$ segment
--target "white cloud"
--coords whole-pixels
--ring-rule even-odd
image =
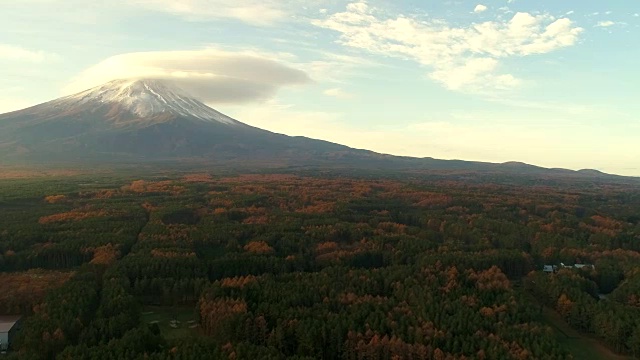
[[[33,63],[39,63],[55,61],[59,60],[59,56],[55,54],[51,54],[43,51],[35,51],[22,48],[17,46],[6,44],[0,44],[0,60],[23,61]]]
[[[516,108],[522,108],[532,110],[538,110],[560,114],[564,116],[584,116],[589,114],[604,117],[612,116],[612,109],[575,103],[559,102],[525,100],[516,98],[494,97],[489,97],[485,100],[503,105]]]
[[[214,103],[243,103],[266,100],[274,96],[281,87],[304,84],[312,81],[305,72],[291,67],[271,55],[253,51],[244,51],[234,52],[215,49],[205,49],[194,51],[176,51],[129,53],[109,58],[83,72],[63,91],[67,94],[78,92],[114,79],[137,78],[171,79],[185,90],[195,95],[203,101]]]
[[[364,77],[371,76],[370,68],[381,65],[356,56],[334,53],[320,50],[314,52],[313,60],[307,63],[300,64],[299,67],[310,75],[312,79],[321,82],[326,82],[342,84],[346,82],[348,78],[355,76]]]
[[[323,92],[326,96],[335,97],[341,99],[350,99],[354,97],[353,94],[344,91],[343,89],[339,88],[330,88],[332,89],[328,89]]]
[[[640,13],[636,13],[635,12],[634,17],[640,17]]]
[[[567,15],[571,15],[575,13],[576,12],[572,10],[570,11],[569,11],[565,14]]]
[[[151,10],[171,13],[185,18],[191,21],[199,21],[204,20],[226,18],[239,20],[251,25],[264,26],[272,25],[285,20],[291,16],[291,12],[292,6],[291,1],[273,0],[241,0],[236,1],[222,0],[132,0],[130,4],[141,6]]]
[[[557,19],[547,14],[536,15],[520,12],[515,14],[510,20],[476,23],[458,27],[438,19],[421,19],[404,15],[388,16],[362,2],[350,3],[344,12],[333,14],[322,20],[312,22],[317,26],[333,30],[340,33],[339,43],[346,46],[363,50],[370,53],[405,59],[411,59],[429,68],[429,76],[451,90],[474,92],[510,88],[522,82],[511,74],[500,72],[501,59],[548,53],[561,48],[575,45],[583,29],[578,27],[568,18]]]
[[[596,26],[599,27],[610,27],[616,24],[615,22],[611,21],[599,21]]]
[[[474,12],[477,13],[481,13],[487,10],[488,9],[487,6],[480,4],[479,4],[474,8]]]
[[[431,78],[446,85],[450,90],[461,90],[467,85],[480,81],[481,78],[493,82],[493,87],[501,89],[510,88],[518,85],[519,80],[509,74],[497,75],[492,75],[498,65],[498,61],[493,58],[487,57],[483,58],[474,58],[469,60],[463,65],[453,68],[448,68],[441,70],[437,70],[429,74]]]

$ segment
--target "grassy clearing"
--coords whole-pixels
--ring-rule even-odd
[[[163,336],[169,340],[182,338],[200,336],[200,327],[196,321],[193,307],[166,307],[148,306],[143,309],[142,316],[142,322],[149,324],[157,323]]]
[[[597,338],[581,333],[569,326],[559,314],[551,308],[544,306],[542,315],[543,315],[542,321],[547,325],[552,328],[559,343],[568,351],[572,354],[574,359],[579,360],[631,360],[633,358],[617,354],[607,347]],[[531,304],[539,304],[538,300],[528,291],[524,290],[520,281],[514,281],[512,285],[533,303]]]
[[[599,340],[584,334],[578,332],[572,328],[562,319],[558,313],[551,309],[545,307],[543,311],[543,319],[553,329],[557,336],[558,342],[562,344],[569,351],[573,354],[574,359],[585,360],[629,360],[632,358],[626,356],[618,355],[602,344]]]

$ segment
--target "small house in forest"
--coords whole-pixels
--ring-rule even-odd
[[[595,269],[595,266],[591,264],[575,264],[574,267],[578,269],[582,269],[584,268],[591,269]]]
[[[21,320],[21,316],[0,316],[0,350],[5,351],[10,347],[12,342],[15,338],[16,333],[20,328]]]
[[[543,270],[544,272],[548,273],[552,273],[556,272],[557,268],[557,266],[555,265],[544,265]]]

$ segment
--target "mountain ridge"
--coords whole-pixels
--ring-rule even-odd
[[[213,109],[159,80],[137,79],[133,80],[115,80],[82,92],[47,102],[18,111],[0,115],[0,153],[5,159],[53,161],[69,160],[86,161],[140,161],[193,158],[210,159],[248,158],[289,157],[296,155],[305,159],[324,154],[357,151],[365,157],[375,153],[364,150],[357,150],[337,144],[303,137],[290,137],[254,127],[231,118]]]
[[[514,161],[501,164],[472,161],[435,159],[388,155],[305,137],[282,135],[248,125],[223,114],[199,101],[169,81],[154,79],[118,79],[84,91],[20,110],[0,115],[0,153],[4,162],[35,161],[58,163],[92,163],[170,161],[231,162],[236,161],[257,162],[257,166],[270,162],[296,165],[319,164],[338,164],[391,169],[406,168],[537,173],[557,171]],[[601,172],[561,170],[584,176],[604,176]]]

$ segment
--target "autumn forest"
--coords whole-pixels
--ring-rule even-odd
[[[374,359],[582,359],[562,325],[608,354],[624,359],[640,358],[640,182],[631,179],[582,176],[551,177],[462,172],[284,171],[246,174],[215,170],[194,172],[80,173],[25,177],[17,175],[0,178],[0,315],[22,315],[22,326],[6,357],[14,359],[343,359],[347,360]],[[608,358],[594,351],[593,359]]]

